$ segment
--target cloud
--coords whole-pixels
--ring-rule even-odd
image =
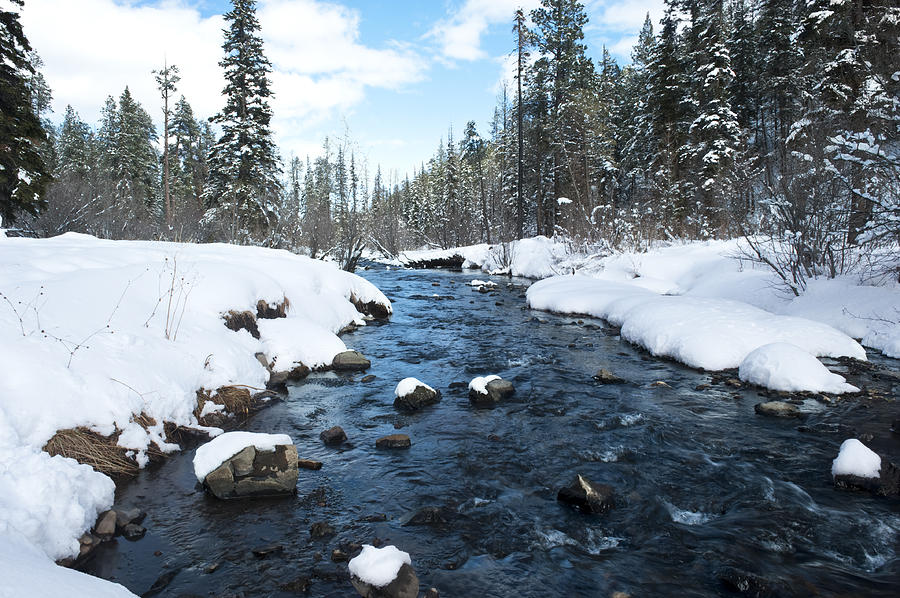
[[[527,12],[540,5],[539,0],[466,0],[464,4],[434,26],[426,36],[437,40],[443,57],[453,60],[474,61],[488,56],[481,46],[482,39],[491,25],[504,23],[511,27],[515,11],[521,7]]]
[[[44,74],[53,92],[55,117],[61,118],[66,104],[71,104],[89,124],[97,124],[105,97],[119,95],[126,85],[160,126],[161,102],[151,70],[162,68],[164,60],[180,67],[181,80],[177,91],[188,99],[198,117],[208,117],[222,109],[224,80],[220,66],[223,22],[222,15],[203,17],[197,0],[161,0],[137,5],[129,0],[27,0],[22,16],[26,35],[45,62]],[[317,125],[351,109],[365,98],[367,88],[401,89],[422,79],[429,65],[409,47],[393,41],[380,48],[369,47],[359,40],[360,13],[335,3],[313,0],[261,0],[256,7],[266,54],[273,65],[272,82],[275,137],[286,155],[322,142],[302,139]]]

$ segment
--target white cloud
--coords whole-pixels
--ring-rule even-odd
[[[222,16],[202,17],[195,0],[166,0],[138,6],[127,0],[28,0],[22,18],[26,34],[45,62],[44,74],[53,92],[55,116],[60,119],[67,104],[72,104],[86,122],[97,124],[106,95],[118,96],[126,85],[159,124],[161,108],[152,70],[161,68],[164,60],[179,67],[181,76],[178,93],[185,95],[199,117],[211,116],[221,108],[224,80],[220,66],[223,22]],[[408,47],[393,42],[384,48],[367,47],[359,40],[360,13],[337,4],[314,0],[260,0],[258,14],[267,57],[273,64],[273,131],[284,152],[299,154],[322,142],[312,128],[363,101],[367,88],[376,87],[396,90],[421,80],[428,65]]]
[[[505,23],[511,28],[515,12],[519,7],[528,12],[540,4],[539,0],[466,0],[463,5],[451,13],[449,17],[437,23],[426,35],[437,40],[443,56],[450,59],[472,61],[487,57],[481,46],[482,37],[491,25]]]
[[[631,33],[640,31],[648,12],[654,24],[658,22],[665,9],[665,0],[593,0],[586,5],[592,17],[592,27],[611,31]]]

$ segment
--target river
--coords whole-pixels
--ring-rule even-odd
[[[223,503],[207,496],[197,487],[189,450],[147,470],[118,490],[117,504],[139,506],[148,512],[145,539],[104,544],[85,570],[144,594],[161,576],[164,596],[289,596],[309,578],[308,596],[353,596],[345,563],[331,562],[332,550],[353,543],[385,542],[408,552],[424,589],[436,586],[444,597],[610,596],[616,591],[635,596],[719,596],[743,582],[751,595],[896,596],[900,574],[898,501],[833,488],[829,466],[844,438],[872,433],[871,448],[897,455],[900,438],[887,430],[897,413],[895,401],[848,399],[827,407],[808,400],[804,421],[759,417],[752,407],[763,399],[757,391],[710,383],[711,376],[650,355],[626,343],[601,321],[525,310],[524,289],[529,281],[497,278],[497,293],[476,293],[467,283],[480,275],[439,271],[399,270],[376,266],[362,273],[395,302],[391,322],[369,325],[343,337],[346,344],[370,357],[375,381],[361,382],[362,374],[315,373],[290,388],[287,399],[260,412],[246,423],[246,430],[289,433],[301,457],[323,461],[321,471],[301,470],[296,498]],[[585,516],[555,501],[558,488],[571,482],[576,472],[616,488],[616,507],[605,515]],[[469,404],[466,388],[449,386],[485,374],[498,374],[514,383],[516,396],[494,409],[476,409]],[[412,415],[392,408],[394,385],[411,375],[442,391],[443,401]],[[376,451],[375,439],[399,431],[412,437],[410,450]],[[340,424],[350,439],[339,448],[324,447],[318,432]],[[629,381],[621,385],[601,385],[590,378],[602,366]],[[415,525],[410,517],[425,507],[438,507],[436,522]],[[317,521],[333,525],[336,535],[313,540],[309,528]],[[899,362],[874,356],[876,366],[896,370]],[[251,553],[259,547],[276,547],[262,559]]]

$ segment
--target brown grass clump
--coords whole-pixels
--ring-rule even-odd
[[[44,447],[44,451],[53,456],[58,455],[74,459],[80,463],[91,466],[96,470],[112,477],[121,476],[135,476],[139,469],[135,461],[125,455],[127,449],[117,446],[117,438],[115,434],[105,437],[84,427],[57,431]]]
[[[245,387],[233,386],[224,386],[219,388],[213,393],[205,389],[197,390],[197,407],[194,414],[202,424],[203,423],[200,417],[204,404],[208,401],[224,406],[227,412],[235,415],[242,416],[248,415],[253,405],[252,397],[249,389]]]
[[[232,310],[223,315],[226,327],[234,331],[238,331],[242,329],[247,330],[254,338],[259,339],[260,335],[256,320],[256,316],[250,311],[238,311]]]
[[[287,311],[290,306],[290,302],[288,298],[284,297],[282,301],[273,307],[263,300],[259,300],[257,304],[257,318],[262,319],[266,319],[285,318]]]
[[[380,320],[388,319],[391,314],[391,308],[388,306],[375,301],[365,302],[358,298],[357,298],[355,294],[351,294],[350,300],[359,312]]]

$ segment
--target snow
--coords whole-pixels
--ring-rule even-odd
[[[489,375],[482,377],[477,377],[471,380],[468,386],[469,390],[472,390],[480,394],[487,394],[487,385],[490,381],[501,379],[501,377],[497,375]]]
[[[0,236],[0,361],[4,366],[0,382],[0,537],[17,532],[51,560],[77,554],[78,538],[113,501],[113,484],[107,477],[72,461],[42,453],[42,448],[57,430],[83,426],[105,435],[118,434],[117,444],[132,451],[138,464],[146,463],[146,452],[152,442],[165,452],[178,449],[164,440],[163,422],[196,427],[196,391],[234,384],[263,387],[269,374],[253,355],[262,351],[277,369],[289,369],[297,360],[311,367],[331,363],[335,354],[347,348],[336,334],[350,324],[362,324],[362,316],[350,301],[390,303],[374,285],[335,266],[279,250],[218,244],[196,245],[157,242],[100,240],[87,235],[70,233],[47,240]],[[224,327],[222,315],[231,310],[255,310],[258,300],[279,304],[286,298],[291,302],[285,318],[258,321],[261,340],[243,330],[235,332]],[[146,429],[133,420],[142,413],[157,422]]]
[[[741,380],[775,390],[793,392],[803,391],[841,394],[847,392],[857,392],[859,389],[847,383],[844,377],[829,371],[814,356],[797,346],[789,343],[771,343],[760,347],[750,352],[740,365],[739,376]]]
[[[3,581],[0,587],[0,598],[57,598],[61,596],[89,596],[93,598],[135,598],[135,595],[122,586],[72,569],[57,566],[21,535],[0,533],[0,577]]]
[[[242,431],[234,431],[221,434],[209,442],[198,447],[193,462],[195,475],[200,483],[204,481],[207,475],[229,459],[247,447],[252,446],[261,451],[267,452],[272,451],[279,445],[293,445],[293,440],[286,434],[277,434],[257,433]]]
[[[399,382],[395,389],[395,395],[397,398],[406,396],[414,392],[419,387],[423,387],[433,392],[434,392],[434,389],[428,385],[413,377],[407,377]]]
[[[495,282],[491,281],[486,281],[475,279],[469,282],[470,286],[477,287],[494,287],[498,285]]]
[[[396,577],[403,564],[411,565],[410,555],[391,545],[380,548],[376,548],[370,545],[363,545],[362,552],[348,563],[350,573],[362,581],[376,587],[383,587],[391,583]]]
[[[833,476],[844,475],[853,475],[866,478],[876,478],[880,476],[881,460],[880,456],[856,439],[847,439],[841,445],[838,456],[834,459],[831,472]]]

